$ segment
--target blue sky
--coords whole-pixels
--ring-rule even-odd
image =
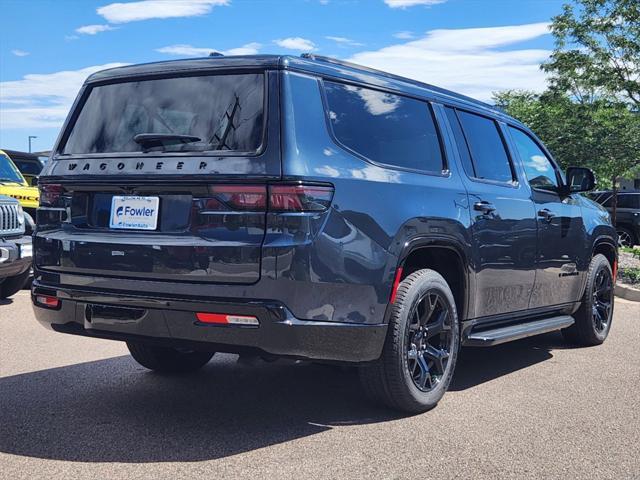
[[[492,91],[509,89],[544,89],[544,77],[538,68],[554,44],[545,24],[561,10],[562,0],[150,0],[113,2],[109,0],[2,0],[2,27],[0,31],[0,147],[27,150],[27,135],[38,135],[33,142],[34,151],[51,148],[70,105],[85,77],[94,71],[114,65],[203,56],[211,49],[229,54],[264,53],[285,53],[297,55],[306,51],[342,58],[428,82],[488,101]]]

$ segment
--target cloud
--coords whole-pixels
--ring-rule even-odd
[[[230,4],[230,0],[144,0],[124,3],[113,3],[98,8],[97,13],[111,23],[125,23],[144,20],[183,17],[199,16],[207,14],[216,6],[225,6]]]
[[[492,92],[507,89],[524,89],[538,91],[545,89],[545,77],[539,68],[540,63],[548,58],[550,51],[541,49],[512,49],[514,44],[540,37],[549,33],[547,23],[524,24],[526,25],[460,29],[442,29],[429,31],[421,38],[409,42],[393,45],[374,51],[366,51],[355,54],[348,60],[356,63],[405,76],[411,78],[443,87],[486,101],[490,101]]]
[[[325,38],[334,42],[342,46],[353,46],[355,47],[360,46],[364,46],[364,44],[362,43],[357,42],[351,39],[346,37],[332,36],[325,36]]]
[[[414,6],[421,5],[429,6],[444,3],[448,0],[383,0],[387,5],[392,8],[406,8]]]
[[[94,24],[90,25],[81,26],[74,31],[79,34],[92,35],[105,31],[116,30],[116,28],[109,25],[103,24]]]
[[[225,55],[253,55],[257,54],[262,46],[261,43],[253,42],[245,45],[227,50],[221,50],[213,48],[201,47],[196,47],[186,44],[180,44],[172,45],[156,49],[157,52],[172,55],[194,57],[208,56],[212,52],[219,52]]]
[[[310,40],[299,37],[290,37],[288,38],[274,40],[274,43],[279,46],[286,49],[304,51],[312,51],[316,49],[315,44]]]
[[[415,36],[413,32],[409,31],[403,31],[393,34],[394,39],[395,38],[400,39],[404,39],[406,40],[415,38]]]
[[[72,71],[63,71],[47,74],[27,74],[21,80],[0,82],[0,124],[3,129],[22,128],[61,127],[76,96],[85,79],[92,73],[100,70],[126,65],[122,63],[111,63],[102,65],[92,66]]]
[[[11,53],[16,56],[20,57],[24,57],[30,55],[30,52],[18,49],[13,49],[15,50],[11,50]]]

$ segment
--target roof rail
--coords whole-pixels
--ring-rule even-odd
[[[350,68],[368,72],[374,74],[419,86],[425,87],[442,94],[463,99],[466,101],[477,104],[492,110],[497,110],[495,106],[468,96],[451,91],[437,86],[391,73],[330,57],[326,56],[318,55],[311,53],[302,53],[301,57],[309,60],[343,66]]]

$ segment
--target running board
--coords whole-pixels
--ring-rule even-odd
[[[466,346],[475,346],[479,347],[492,346],[524,338],[562,329],[571,326],[575,321],[573,317],[565,315],[555,317],[488,330],[477,332],[472,331],[463,343]]]

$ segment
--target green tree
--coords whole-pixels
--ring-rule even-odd
[[[550,85],[552,90],[562,93],[569,93],[581,103],[590,103],[599,98],[607,96],[629,102],[635,110],[640,110],[640,0],[574,0],[575,5],[565,3],[562,13],[552,19],[551,30],[555,38],[556,46],[549,60],[541,68],[550,75]]]

